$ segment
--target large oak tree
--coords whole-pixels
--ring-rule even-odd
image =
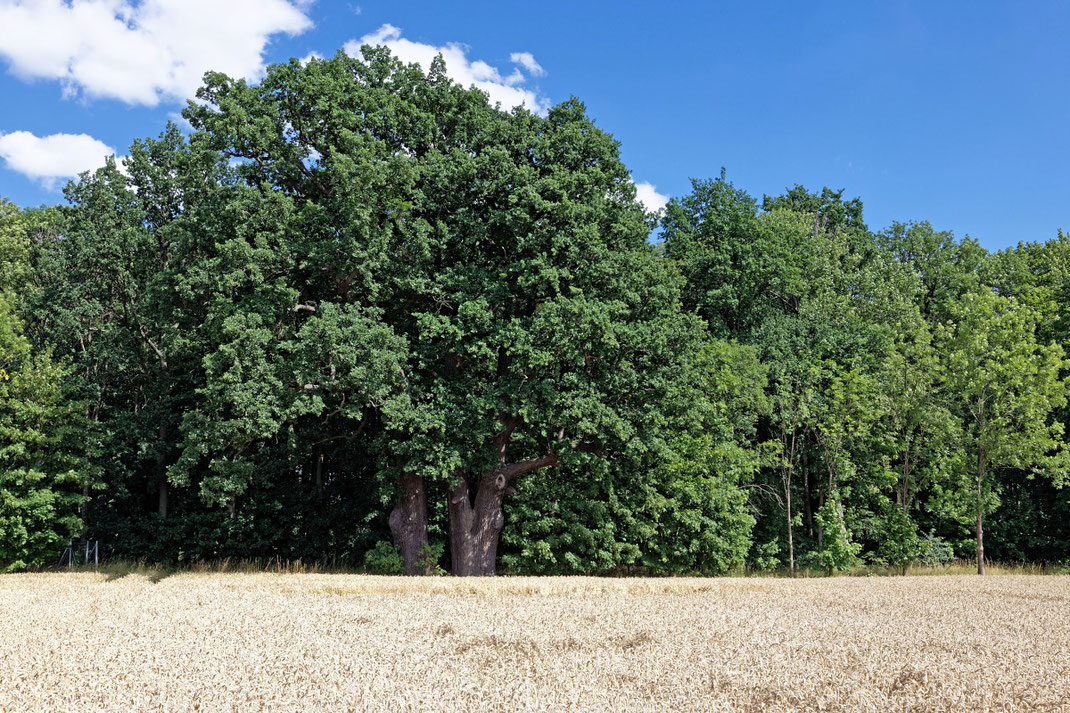
[[[207,467],[202,491],[231,507],[258,476],[249,454],[284,431],[300,437],[361,439],[381,475],[397,482],[390,527],[408,572],[420,572],[427,541],[429,501],[447,502],[451,563],[455,575],[493,575],[504,503],[517,479],[542,468],[559,467],[563,477],[582,477],[589,459],[625,459],[637,469],[665,455],[674,420],[687,418],[692,364],[702,344],[701,324],[679,309],[680,279],[670,263],[656,257],[646,240],[653,222],[639,202],[615,140],[594,125],[579,102],[572,99],[540,116],[519,108],[508,113],[490,105],[485,95],[453,84],[439,59],[426,75],[416,66],[404,66],[382,49],[365,48],[362,56],[275,65],[258,86],[211,74],[186,114],[197,130],[191,141],[205,142],[235,164],[236,180],[224,209],[241,215],[233,234],[217,236],[228,272],[255,272],[213,287],[206,325],[217,345],[206,356],[202,405],[184,418],[185,448],[175,477]],[[315,434],[299,424],[316,421]]]

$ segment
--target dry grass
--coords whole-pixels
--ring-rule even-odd
[[[79,573],[0,576],[0,711],[925,711],[1070,711],[1070,577],[938,577],[807,579],[656,579],[515,578],[490,580],[414,579],[318,574],[175,574],[159,578],[134,573],[119,577]]]

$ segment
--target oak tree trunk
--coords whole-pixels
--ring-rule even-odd
[[[504,525],[503,501],[505,497],[516,492],[508,485],[512,479],[535,471],[541,468],[558,465],[559,461],[556,453],[550,452],[540,457],[518,463],[505,463],[504,458],[504,445],[508,439],[502,438],[502,459],[498,468],[485,472],[477,482],[474,500],[464,472],[458,472],[458,482],[451,491],[448,502],[452,572],[456,576],[494,576],[499,535]]]
[[[389,517],[389,524],[394,543],[400,553],[405,571],[409,575],[427,574],[425,565],[422,561],[427,545],[427,505],[424,479],[420,476],[409,474],[402,474],[399,478],[397,501]]]
[[[790,436],[790,448],[786,447],[789,441],[787,434],[782,434],[782,440],[785,445],[785,450],[787,454],[787,462],[782,467],[782,482],[784,490],[787,521],[787,530],[789,550],[789,576],[795,578],[795,567],[792,518],[791,485],[795,461],[796,445],[796,432],[793,427]]]
[[[471,496],[467,480],[463,477],[451,492],[448,504],[452,574],[456,576],[494,576],[499,535],[504,525],[503,503],[507,485],[504,474],[491,472],[481,477],[477,484],[474,502]]]

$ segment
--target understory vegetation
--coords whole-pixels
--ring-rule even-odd
[[[450,81],[440,58],[427,73],[367,46],[361,55],[274,65],[256,86],[211,72],[184,113],[190,132],[170,124],[157,138],[135,141],[126,157],[68,184],[63,205],[25,209],[0,201],[0,572],[54,563],[71,537],[100,541],[107,556],[176,566],[207,560],[343,561],[388,574],[722,574],[741,570],[838,573],[860,567],[900,572],[970,557],[982,574],[986,562],[1070,562],[1070,495],[1066,438],[1070,324],[1070,237],[1061,234],[994,253],[921,219],[870,229],[860,199],[796,186],[777,196],[752,197],[715,169],[655,216],[642,207],[617,143],[573,98],[540,115],[490,106],[485,94]]]

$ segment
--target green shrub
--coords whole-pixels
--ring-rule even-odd
[[[899,568],[905,576],[908,567],[918,558],[922,551],[921,542],[917,533],[917,527],[913,520],[895,504],[890,504],[883,520],[883,538],[879,547],[879,556],[889,565]]]
[[[391,542],[381,541],[365,554],[364,560],[365,568],[369,573],[383,575],[403,575],[405,572],[401,556],[398,550]]]
[[[439,565],[444,551],[444,544],[440,542],[434,543],[425,542],[421,547],[417,560],[417,569],[419,574],[427,576],[440,576],[446,574],[445,570]]]
[[[925,566],[941,566],[954,559],[954,549],[951,544],[939,537],[931,533],[920,536],[919,541],[919,554],[916,560]]]
[[[834,572],[847,570],[852,566],[859,563],[857,556],[861,549],[861,544],[850,542],[850,532],[846,529],[840,504],[830,497],[818,511],[814,517],[821,526],[823,531],[821,548],[816,554],[816,559],[827,571],[830,576]]]

